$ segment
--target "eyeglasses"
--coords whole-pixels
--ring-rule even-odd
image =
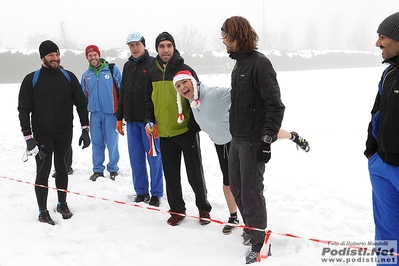
[[[225,29],[221,28],[221,35],[223,39],[226,38],[227,38],[227,33],[223,30]]]

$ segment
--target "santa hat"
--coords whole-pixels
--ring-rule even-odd
[[[173,79],[173,84],[176,90],[176,82],[180,81],[181,80],[187,79],[191,80],[194,90],[194,98],[192,102],[191,103],[191,107],[195,108],[200,106],[198,105],[200,105],[198,94],[198,87],[196,79],[193,77],[189,70],[183,70],[176,73]],[[181,100],[181,96],[179,92],[177,92],[177,98],[178,114],[179,112],[178,119],[178,123],[182,123],[184,119],[184,116],[182,110]]]

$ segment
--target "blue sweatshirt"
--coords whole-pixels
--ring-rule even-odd
[[[82,74],[81,82],[81,86],[84,93],[88,102],[88,111],[93,113],[96,112],[101,112],[109,114],[116,114],[117,109],[121,78],[122,75],[115,64],[113,71],[114,77],[112,77],[108,64],[105,60],[101,58],[101,62],[103,63],[99,69],[94,68],[90,65],[88,69]]]

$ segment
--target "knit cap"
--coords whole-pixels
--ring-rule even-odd
[[[181,80],[187,79],[191,80],[194,90],[194,96],[193,100],[190,105],[194,108],[199,107],[200,103],[198,95],[198,87],[196,79],[194,78],[189,70],[183,70],[176,73],[173,79],[173,84],[176,90],[176,82],[180,81]],[[177,90],[177,99],[178,113],[178,118],[177,122],[181,124],[184,120],[184,116],[182,110],[181,100],[181,96],[179,92]]]
[[[47,41],[44,41],[40,44],[39,49],[40,58],[44,58],[47,54],[49,54],[53,52],[59,52],[59,49],[57,45],[53,42],[49,40],[45,40]]]
[[[172,43],[173,47],[176,49],[174,38],[173,39],[172,35],[167,32],[164,32],[160,33],[156,39],[155,45],[156,51],[158,50],[158,46],[161,41],[168,40]]]
[[[90,45],[86,47],[85,51],[86,59],[89,53],[94,51],[95,52],[100,56],[101,56],[99,49],[96,45]]]
[[[385,19],[382,21],[377,30],[377,33],[383,35],[396,41],[399,41],[399,12],[398,12],[389,16]]]

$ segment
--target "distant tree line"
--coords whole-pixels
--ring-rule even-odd
[[[304,70],[334,68],[349,68],[372,67],[380,66],[382,61],[381,56],[375,54],[367,53],[332,52],[321,54],[311,52],[306,56],[302,56],[297,53],[280,52],[278,53],[265,53],[277,71],[285,71]],[[41,61],[38,53],[33,53],[28,55],[17,52],[16,54],[8,51],[0,54],[0,83],[20,83],[27,74],[41,67]],[[222,74],[231,72],[235,62],[227,56],[216,56],[209,52],[200,55],[184,53],[182,52],[185,62],[193,68],[199,75],[206,74]],[[81,74],[88,68],[88,63],[83,53],[77,54],[67,49],[61,56],[61,64],[67,69],[72,71],[80,80]],[[102,52],[101,56],[110,62],[114,63],[122,70],[124,64],[128,58],[128,54],[122,59],[119,51],[112,49]],[[155,54],[149,53],[154,56]]]
[[[275,32],[264,28],[260,35],[259,49],[264,50],[277,71],[307,70],[311,69],[334,68],[364,67],[379,66],[382,60],[380,55],[376,55],[369,52],[370,39],[365,23],[361,23],[351,36],[350,45],[346,48],[363,52],[331,52],[322,54],[314,52],[310,52],[305,56],[289,51],[303,49],[317,51],[327,46],[322,41],[315,23],[310,22],[307,28],[303,44],[298,46],[292,39],[289,29],[279,32]],[[196,70],[197,74],[219,74],[230,73],[235,63],[228,57],[218,32],[211,38],[213,51],[217,50],[222,51],[223,56],[215,56],[212,51],[207,51],[208,36],[202,35],[196,27],[188,25],[183,25],[179,33],[175,37],[178,49],[184,58],[186,63]],[[51,37],[41,33],[35,33],[27,37],[26,47],[35,50],[44,39],[54,39],[63,52],[61,59],[61,63],[65,68],[74,72],[79,79],[81,75],[88,67],[88,63],[82,51],[77,55],[76,51],[82,48],[69,33],[65,21],[60,21],[58,35]],[[37,52],[29,55],[9,52],[0,53],[0,83],[20,83],[25,75],[41,67],[41,61]],[[130,55],[128,49],[117,48],[101,51],[101,56],[110,62],[114,62],[121,70]],[[330,43],[327,50],[334,49],[340,49],[339,45]],[[335,42],[340,35],[338,30],[333,34]],[[155,52],[150,50],[151,55],[156,56]],[[276,50],[280,52],[270,52]]]

